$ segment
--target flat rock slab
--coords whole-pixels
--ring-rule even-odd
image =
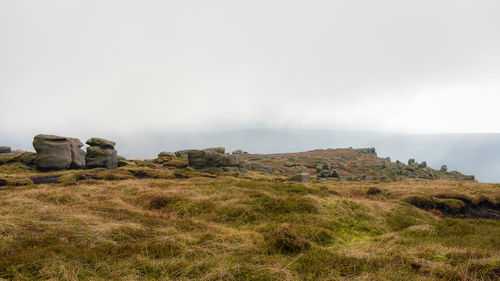
[[[50,175],[52,176],[35,177],[31,177],[31,181],[32,180],[34,184],[45,184],[60,183],[59,178],[62,176],[60,175]]]

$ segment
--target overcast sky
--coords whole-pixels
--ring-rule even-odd
[[[142,132],[247,128],[287,128],[344,129],[416,133],[437,133],[500,132],[500,0],[403,1],[399,0],[331,1],[233,1],[123,1],[76,1],[2,0],[0,4],[0,134],[54,133],[64,135],[136,134]]]

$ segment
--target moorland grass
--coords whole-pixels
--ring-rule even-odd
[[[500,221],[484,219],[443,218],[409,203],[407,198],[418,196],[442,201],[452,198],[466,198],[471,201],[487,198],[492,202],[500,202],[500,186],[475,182],[437,181],[417,181],[384,183],[335,181],[304,183],[283,182],[282,177],[249,172],[246,178],[223,176],[212,178],[195,176],[185,179],[174,179],[169,171],[151,172],[159,178],[133,179],[125,169],[104,172],[99,179],[78,179],[79,170],[65,173],[66,181],[56,184],[29,185],[24,186],[4,185],[0,189],[0,279],[13,280],[500,280]],[[21,172],[16,171],[16,179],[22,179]],[[6,174],[11,179],[15,174]]]

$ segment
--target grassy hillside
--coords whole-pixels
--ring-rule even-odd
[[[410,179],[406,182],[352,181],[335,180],[293,183],[284,175],[249,172],[244,176],[229,172],[214,175],[183,167],[182,163],[172,163],[170,168],[128,166],[112,170],[73,170],[56,173],[59,183],[34,185],[32,181],[56,174],[21,169],[13,164],[0,166],[0,256],[0,279],[11,280],[315,280],[500,280],[500,221],[495,219],[500,207],[500,185],[486,184],[470,181]]]

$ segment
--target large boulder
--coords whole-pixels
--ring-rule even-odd
[[[79,139],[52,135],[38,134],[40,135],[34,136],[33,145],[37,153],[35,160],[36,165],[39,170],[58,170],[72,168],[74,169],[85,168],[85,153],[81,148],[83,145]],[[30,156],[25,156],[25,161],[30,162]]]
[[[11,153],[11,147],[7,146],[0,146],[0,154],[9,153]]]
[[[227,154],[223,154],[210,150],[191,150],[188,154],[188,161],[189,165],[197,169],[207,168],[214,167],[231,167],[229,166],[238,167],[242,167],[244,163],[242,159],[234,155]]]
[[[114,149],[115,143],[111,141],[99,138],[91,138],[86,142],[89,146],[87,149],[86,159],[87,163],[87,168],[106,168],[113,169],[117,167],[118,165],[117,151]]]
[[[68,169],[70,166],[72,161],[70,140],[66,137],[51,135],[38,134],[40,135],[35,136],[33,142],[33,146],[37,153],[36,160],[35,160],[37,168],[40,170],[57,170]]]

